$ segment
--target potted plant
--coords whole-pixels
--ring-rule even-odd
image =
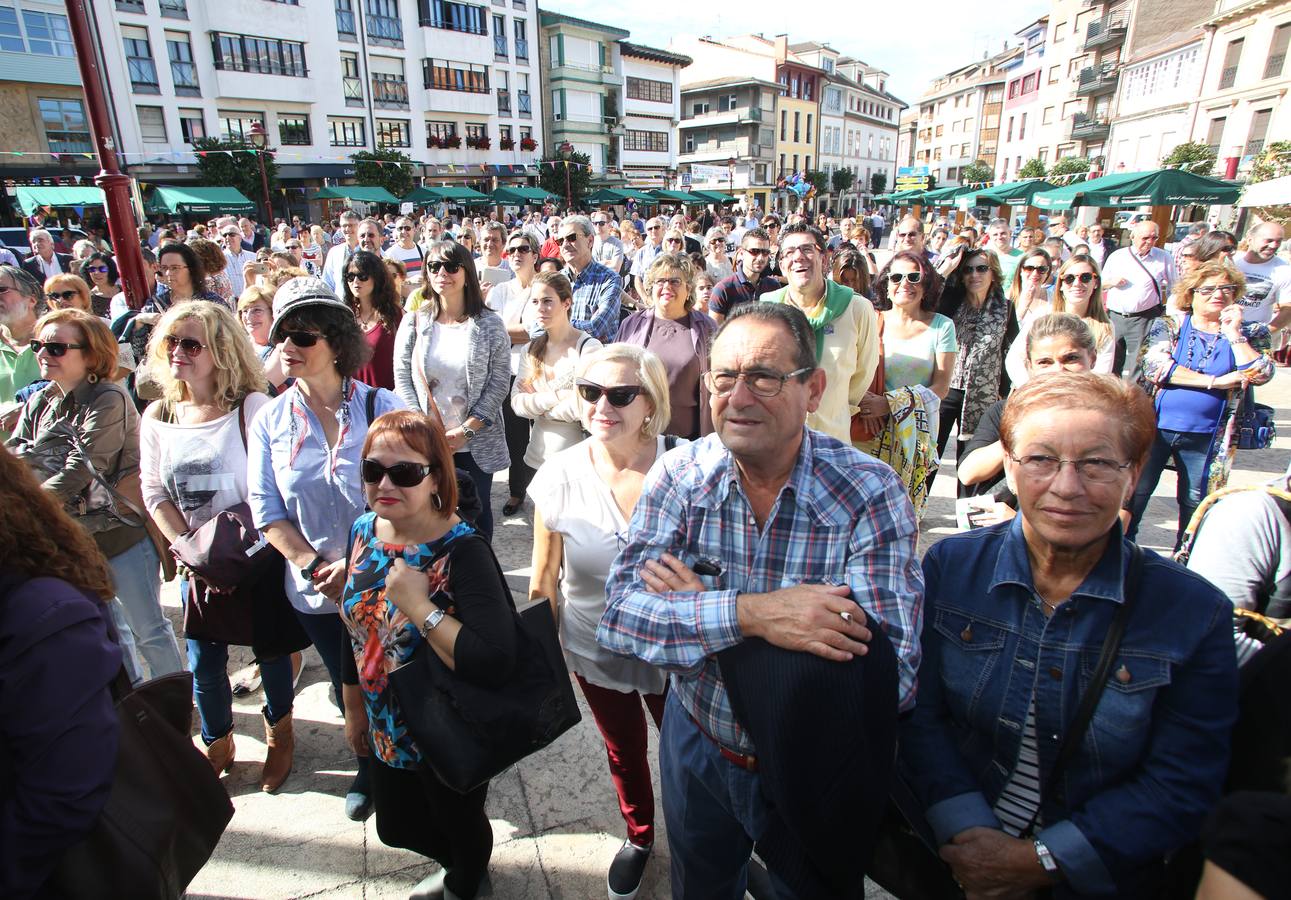
[[[500,138],[499,147],[503,150],[513,150],[515,146],[515,141],[511,138]]]
[[[427,141],[427,147],[430,149],[440,149],[443,145],[443,140],[438,134],[428,134]]]
[[[521,149],[527,151],[533,151],[538,149],[538,143],[534,138],[530,137],[521,138]]]
[[[490,148],[491,144],[491,139],[486,135],[480,136],[472,136],[467,138],[467,146],[476,149],[486,150]]]
[[[442,145],[443,147],[451,149],[456,149],[461,147],[462,140],[459,134],[454,133],[444,138]]]

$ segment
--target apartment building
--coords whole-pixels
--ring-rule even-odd
[[[681,88],[681,120],[679,126],[680,151],[676,162],[681,176],[741,197],[746,205],[769,209],[775,185],[776,161],[773,129],[779,85],[775,80],[732,75],[728,77],[683,84]],[[718,170],[716,184],[695,175]]]
[[[958,184],[963,167],[979,159],[994,169],[999,151],[1001,118],[1003,112],[1006,86],[1011,70],[1024,55],[1023,47],[1013,47],[979,61],[958,68],[936,79],[919,101],[919,115],[914,165],[928,166],[938,185]]]
[[[899,123],[908,104],[887,90],[888,72],[853,57],[843,56],[837,60],[835,71],[844,81],[844,164],[855,173],[854,193],[862,200],[873,196],[874,175],[885,174],[883,191],[894,188],[898,158],[897,148]]]
[[[622,154],[622,171],[628,185],[641,188],[666,188],[677,165],[679,132],[681,113],[681,73],[691,62],[690,57],[643,45],[620,40],[619,51],[624,79]]]
[[[1045,71],[1045,52],[1048,28],[1048,16],[1043,16],[1014,33],[1023,52],[1005,69],[1009,73],[1005,88],[1003,114],[1003,138],[995,167],[995,180],[1000,183],[1015,180],[1026,162],[1036,156],[1037,138],[1042,112],[1040,100]]]

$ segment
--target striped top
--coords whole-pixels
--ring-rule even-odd
[[[1005,832],[1015,837],[1020,836],[1030,823],[1040,806],[1041,800],[1041,789],[1035,717],[1035,698],[1033,692],[1022,734],[1017,763],[997,800],[993,810],[1000,821]]]

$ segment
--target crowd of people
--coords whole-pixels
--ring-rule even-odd
[[[130,296],[110,248],[88,240],[62,250],[45,228],[30,232],[31,257],[0,266],[0,585],[0,895],[31,897],[102,806],[112,771],[86,764],[85,741],[112,742],[103,692],[119,664],[133,682],[190,669],[203,752],[217,774],[236,762],[233,693],[263,690],[264,792],[279,792],[294,770],[293,699],[308,645],[320,655],[355,758],[344,813],[358,822],[374,815],[380,840],[439,862],[412,897],[472,898],[490,893],[487,783],[463,794],[445,785],[408,729],[390,676],[424,644],[460,680],[504,684],[521,653],[512,596],[494,556],[499,521],[532,508],[531,601],[552,604],[567,662],[602,736],[626,837],[606,868],[610,900],[636,896],[657,840],[647,718],[660,729],[659,764],[674,898],[860,896],[857,876],[893,818],[887,785],[904,785],[896,812],[926,844],[907,861],[962,896],[1152,896],[1169,857],[1198,839],[1222,796],[1239,701],[1233,606],[1277,616],[1285,601],[1225,595],[1232,562],[1203,543],[1189,569],[1134,544],[1163,468],[1178,470],[1178,550],[1204,497],[1222,489],[1239,445],[1236,424],[1275,372],[1273,341],[1291,321],[1291,266],[1281,259],[1282,227],[1261,223],[1244,240],[1199,226],[1170,254],[1152,222],[1138,222],[1119,248],[1102,223],[1085,226],[895,220],[883,251],[884,216],[653,215],[599,209],[583,214],[338,216],[332,223],[279,222],[270,230],[236,217],[139,229],[148,290]],[[173,549],[219,516],[241,510],[284,564],[255,607],[209,619],[215,588]],[[973,500],[968,529],[916,555],[920,521],[953,433],[957,494]],[[168,578],[179,577],[185,653],[159,600]],[[254,647],[255,682],[230,683],[229,646]],[[32,683],[68,652],[87,679]],[[506,470],[506,501],[494,511],[493,482]],[[49,705],[74,720],[55,730]]]

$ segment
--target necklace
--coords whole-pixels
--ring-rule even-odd
[[[1207,364],[1217,351],[1221,335],[1216,333],[1211,340],[1207,340],[1197,329],[1193,328],[1190,332],[1187,347],[1187,357],[1183,364],[1187,368],[1199,373],[1203,372]],[[1203,352],[1200,358],[1195,365],[1193,364],[1194,348],[1194,338],[1201,344]]]
[[[1037,591],[1034,596],[1050,614],[1054,614],[1060,604],[1051,603],[1043,598]]]

